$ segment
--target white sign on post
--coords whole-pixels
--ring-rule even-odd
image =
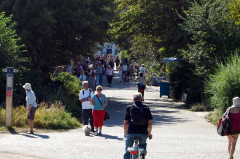
[[[6,87],[6,127],[11,127],[12,125],[12,106],[13,90],[13,73],[18,72],[18,70],[13,68],[14,67],[9,67],[5,69],[2,69],[4,70],[2,71],[7,73],[6,77],[7,82]]]

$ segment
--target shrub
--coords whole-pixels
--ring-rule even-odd
[[[81,112],[82,112],[81,108],[81,104],[79,101],[79,93],[82,88],[82,85],[80,80],[74,76],[73,76],[66,72],[62,72],[64,73],[61,73],[57,76],[56,77],[52,77],[53,83],[59,83],[54,85],[58,85],[59,86],[54,86],[54,88],[56,91],[52,96],[48,97],[49,102],[50,101],[54,101],[58,100],[62,102],[66,107],[65,107],[67,111],[71,112],[72,115],[79,118],[81,117]]]
[[[231,60],[227,61],[226,65],[220,64],[218,69],[215,75],[210,76],[210,78],[206,91],[211,95],[210,100],[210,105],[212,108],[216,108],[223,113],[231,104],[232,106],[232,98],[233,98],[240,95],[240,69],[240,59],[238,55],[234,55],[229,59]]]
[[[5,109],[4,109],[0,107],[0,126],[3,125],[5,125],[6,121],[6,113]]]
[[[214,109],[214,111],[209,113],[206,117],[206,120],[210,122],[215,125],[217,125],[219,120],[222,116],[222,112],[220,110],[216,109]]]
[[[54,81],[59,81],[61,82],[66,95],[69,96],[78,97],[79,93],[79,92],[82,88],[81,81],[77,78],[74,76],[73,76],[67,72],[62,72],[64,73],[60,73],[57,77],[51,79]]]
[[[195,103],[197,104],[194,104],[190,106],[192,111],[205,111],[206,109],[206,108],[203,104],[199,103]]]
[[[188,95],[187,102],[191,103],[200,102],[201,102],[201,91],[202,85],[201,78],[195,74],[194,73],[194,67],[190,64],[184,61],[180,61],[182,62],[172,62],[167,64],[168,70],[169,70],[167,74],[168,74],[171,88],[171,94],[174,99],[178,100],[182,99],[181,98],[182,93],[186,93]]]
[[[79,121],[74,117],[71,116],[71,114],[65,111],[65,108],[60,101],[56,101],[55,103],[48,103],[42,102],[35,115],[34,126],[35,128],[56,129],[70,129],[79,127],[80,125]],[[19,106],[21,107],[13,108],[13,112],[12,125],[18,127],[27,127],[28,125],[26,118],[27,116],[27,111],[25,107],[23,106]],[[5,109],[0,109],[0,125],[5,125],[5,115],[6,117]]]

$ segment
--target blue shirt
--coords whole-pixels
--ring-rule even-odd
[[[100,102],[98,99],[98,98],[96,95],[93,95],[92,98],[94,101],[93,106],[93,110],[105,110],[101,107],[104,105],[104,101],[106,97],[103,93],[101,98],[99,98],[101,100],[102,104]]]
[[[26,100],[27,106],[28,109],[29,107],[29,105],[32,104],[32,107],[37,107],[36,98],[35,93],[31,90],[27,92]]]

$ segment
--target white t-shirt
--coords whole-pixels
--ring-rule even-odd
[[[93,91],[88,90],[90,89],[86,90],[85,89],[81,91],[80,90],[79,96],[79,100],[81,100],[88,97],[90,95],[91,98],[93,95]],[[93,105],[91,105],[89,100],[87,99],[89,101],[82,102],[82,109],[92,109],[93,107]],[[84,90],[84,95],[83,93]]]
[[[141,74],[142,72],[144,76],[146,72],[146,68],[144,67],[140,67],[139,71]]]

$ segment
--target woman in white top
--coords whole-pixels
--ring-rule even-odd
[[[107,69],[106,70],[106,74],[109,88],[111,86],[113,74],[114,73],[113,70],[109,64]]]
[[[24,83],[26,84],[22,87],[25,89],[26,93],[26,101],[28,113],[27,118],[30,129],[30,131],[26,133],[30,134],[34,134],[33,129],[34,120],[35,116],[35,113],[37,109],[36,97],[34,92],[32,91],[31,84],[29,83]]]

